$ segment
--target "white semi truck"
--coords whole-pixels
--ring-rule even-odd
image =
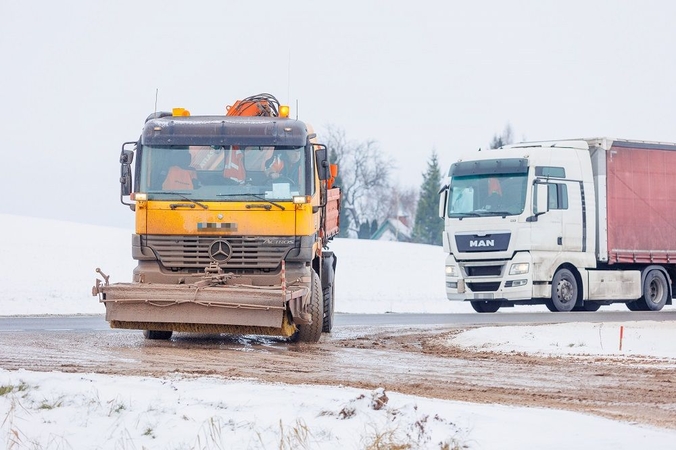
[[[440,193],[440,214],[445,220],[443,243],[447,256],[445,270],[446,293],[449,300],[470,302],[475,311],[485,313],[520,304],[545,304],[550,311],[597,311],[600,306],[623,301],[631,311],[658,311],[671,302],[676,275],[676,144],[600,138],[524,143],[476,152],[452,164]]]

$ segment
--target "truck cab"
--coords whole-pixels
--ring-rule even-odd
[[[440,193],[440,215],[446,220],[442,243],[447,254],[445,283],[448,300],[469,301],[477,312],[496,312],[499,308],[521,304],[545,304],[551,311],[596,310],[602,305],[618,301],[635,303],[645,297],[647,273],[657,269],[668,281],[671,266],[652,267],[638,264],[616,264],[609,258],[608,226],[618,226],[608,222],[606,167],[613,154],[612,141],[593,139],[523,143],[475,153],[452,164]],[[664,282],[658,303],[670,303],[670,282]]]

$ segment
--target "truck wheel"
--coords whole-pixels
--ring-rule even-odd
[[[143,333],[144,337],[149,340],[169,340],[174,332],[170,331],[148,330],[144,330]]]
[[[644,280],[643,287],[643,295],[637,302],[638,306],[645,311],[660,311],[667,302],[669,294],[669,288],[664,274],[659,270],[653,269],[648,272]]]
[[[297,326],[298,330],[290,337],[290,341],[294,342],[317,343],[321,336],[323,325],[323,302],[321,284],[318,274],[312,269],[311,282],[311,288],[309,309],[311,316],[312,323],[308,324],[302,324]]]
[[[578,284],[576,278],[570,270],[566,269],[561,269],[556,273],[552,282],[552,292],[551,299],[548,301],[547,306],[550,311],[557,312],[565,312],[572,311],[577,302],[578,294]]]
[[[331,332],[333,326],[334,314],[335,290],[334,283],[332,282],[330,287],[323,289],[323,321],[322,332],[329,333]]]
[[[477,312],[482,313],[493,313],[499,310],[500,306],[501,306],[501,302],[497,301],[470,301],[471,305],[473,309]]]

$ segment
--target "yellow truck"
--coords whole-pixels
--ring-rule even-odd
[[[289,118],[289,109],[268,93],[236,101],[223,115],[192,116],[186,109],[176,108],[171,112],[155,112],[148,117],[138,141],[123,143],[121,154],[121,202],[135,211],[135,232],[132,236],[132,257],[138,262],[131,283],[109,283],[109,277],[100,270],[93,292],[105,306],[106,318],[111,327],[143,330],[146,339],[170,339],[173,332],[250,334],[283,336],[294,342],[317,342],[323,332],[331,332],[334,313],[334,280],[337,258],[328,248],[329,241],[339,233],[340,188],[332,187],[338,167],[329,164],[327,147],[317,142],[311,127],[300,120]]]

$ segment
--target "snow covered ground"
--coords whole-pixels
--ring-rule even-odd
[[[0,441],[6,448],[65,449],[180,449],[275,448],[279,449],[390,448],[405,444],[403,448],[540,449],[674,449],[676,432],[563,411],[495,405],[484,405],[419,398],[386,391],[387,403],[377,401],[383,394],[344,386],[294,386],[260,383],[255,380],[230,380],[176,376],[169,378],[118,377],[94,374],[37,373],[27,369],[19,371],[0,370]],[[58,314],[101,314],[104,309],[90,293],[99,266],[113,281],[129,281],[134,264],[130,256],[130,230],[0,214],[2,229],[0,236],[0,316]],[[354,313],[411,312],[473,312],[469,305],[450,303],[445,299],[443,276],[444,251],[432,246],[338,239],[331,246],[338,256],[336,311]],[[553,354],[651,355],[671,359],[676,358],[676,322],[630,322],[623,324],[624,337],[620,351],[619,324],[576,324],[494,327],[469,330],[454,337],[454,344],[507,352],[513,351]],[[513,308],[513,312],[536,311],[549,314],[544,307]]]

